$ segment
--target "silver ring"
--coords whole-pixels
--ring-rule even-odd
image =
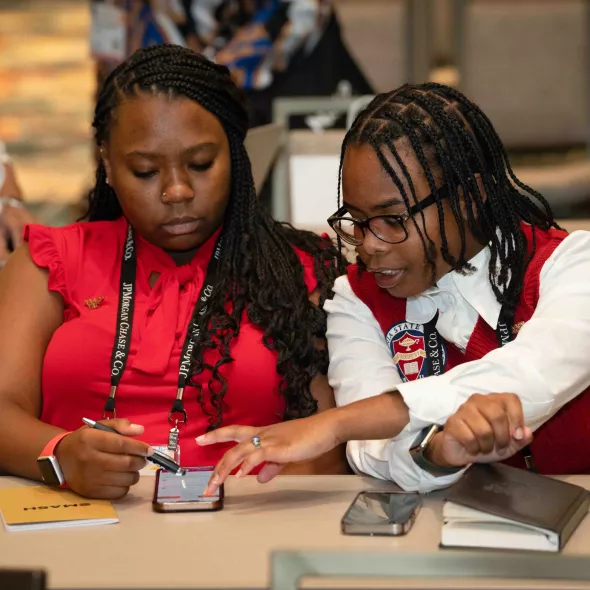
[[[252,444],[253,444],[255,448],[260,449],[262,445],[261,440],[259,436],[256,435],[252,437]]]

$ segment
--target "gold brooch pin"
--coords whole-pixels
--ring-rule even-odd
[[[97,297],[84,300],[84,304],[87,306],[89,310],[93,310],[98,309],[98,308],[104,300],[104,296],[99,296],[101,297]]]
[[[512,326],[512,332],[513,334],[517,334],[525,323],[526,322],[520,322]]]

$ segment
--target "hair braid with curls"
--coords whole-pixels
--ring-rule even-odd
[[[514,174],[505,149],[491,122],[481,110],[458,91],[440,84],[428,83],[415,85],[405,85],[394,91],[378,95],[356,118],[345,137],[341,153],[338,196],[340,205],[340,186],[343,160],[348,146],[370,145],[376,153],[384,169],[395,184],[408,208],[417,201],[413,182],[395,144],[399,139],[405,139],[411,147],[423,170],[433,194],[439,194],[434,174],[442,175],[443,183],[447,185],[449,206],[460,232],[461,250],[457,257],[448,251],[448,239],[445,233],[444,213],[441,202],[437,201],[441,240],[441,256],[455,270],[466,272],[473,270],[465,258],[466,238],[461,206],[461,196],[465,201],[468,228],[481,242],[490,244],[489,278],[495,295],[507,315],[513,314],[520,297],[524,275],[528,263],[526,238],[520,225],[522,221],[544,230],[558,226],[548,203],[543,196],[520,181]],[[417,222],[413,220],[424,247],[426,263],[431,266],[433,281],[435,269],[433,243]],[[409,195],[387,159],[384,149],[392,154],[409,188]],[[480,189],[479,176],[485,190],[485,198]]]
[[[310,232],[295,230],[292,226],[274,221],[261,205],[256,196],[250,163],[244,145],[248,122],[241,92],[234,84],[227,69],[186,48],[172,45],[161,45],[139,50],[108,76],[98,97],[93,125],[97,147],[106,142],[115,110],[124,99],[145,95],[166,95],[171,98],[185,97],[198,103],[218,118],[228,136],[231,162],[231,183],[230,196],[224,219],[224,247],[218,270],[216,287],[210,303],[206,326],[200,341],[193,351],[194,366],[190,382],[197,387],[199,400],[204,411],[209,413],[209,430],[219,427],[223,420],[224,398],[228,385],[221,367],[231,361],[231,342],[238,334],[243,313],[263,331],[263,345],[277,353],[277,372],[280,377],[280,390],[286,401],[284,420],[307,416],[317,411],[317,403],[309,391],[313,376],[327,371],[327,351],[316,343],[325,339],[326,319],[321,305],[331,294],[331,286],[344,265],[339,251],[331,243]],[[88,221],[116,219],[123,214],[114,190],[107,184],[103,161],[97,167],[96,183],[89,197]],[[301,264],[294,247],[312,255],[320,293],[320,307],[310,302]],[[219,357],[214,365],[202,360],[205,349],[218,349]],[[208,387],[209,397],[194,376],[209,371]],[[211,404],[213,411],[207,409],[207,403]]]

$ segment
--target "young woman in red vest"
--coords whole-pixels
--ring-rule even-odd
[[[243,473],[263,461],[275,462],[262,471],[261,481],[271,477],[285,461],[306,459],[342,441],[349,441],[348,458],[355,471],[394,481],[404,488],[424,491],[453,483],[469,463],[510,458],[512,464],[549,474],[590,472],[590,363],[590,232],[576,232],[570,235],[558,228],[546,199],[515,177],[498,134],[481,110],[454,89],[428,83],[377,96],[358,117],[344,139],[341,165],[342,207],[328,220],[341,239],[357,248],[358,260],[334,285],[335,297],[324,305],[328,315],[329,376],[339,408],[319,416],[262,430],[231,428],[208,434],[202,444],[234,438],[243,442],[223,458],[212,486],[223,480],[229,469],[242,462]]]

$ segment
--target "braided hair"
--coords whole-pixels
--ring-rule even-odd
[[[244,145],[248,122],[241,92],[233,83],[227,68],[213,63],[197,53],[180,46],[162,45],[138,50],[107,77],[98,97],[93,124],[96,144],[100,146],[107,140],[114,113],[120,103],[127,98],[143,94],[185,97],[198,103],[218,118],[228,136],[231,162],[231,183],[229,203],[225,213],[223,230],[224,246],[217,274],[217,281],[200,343],[193,349],[193,368],[190,382],[197,388],[199,401],[209,418],[208,431],[222,424],[225,394],[229,386],[221,368],[233,360],[230,351],[231,340],[237,336],[244,312],[263,333],[263,345],[277,353],[277,372],[280,377],[279,389],[285,399],[284,419],[304,417],[317,411],[317,403],[309,390],[313,376],[327,371],[327,350],[320,343],[325,340],[326,320],[322,306],[342,265],[340,253],[331,243],[310,232],[295,230],[292,226],[274,221],[257,199],[249,160]],[[105,167],[102,161],[98,165],[95,185],[89,196],[88,221],[113,220],[123,215],[114,190],[107,184]],[[301,264],[293,246],[313,256],[320,301],[319,307],[310,302]],[[194,376],[208,371],[208,399]],[[215,348],[220,354],[214,365],[204,361],[204,351]]]
[[[464,198],[468,228],[479,241],[490,245],[489,279],[496,297],[507,315],[513,314],[520,297],[525,271],[532,254],[527,257],[527,242],[521,226],[522,221],[546,231],[552,227],[558,228],[549,204],[542,195],[520,181],[513,172],[505,148],[487,116],[477,106],[456,90],[435,82],[415,85],[405,85],[394,91],[376,96],[356,118],[344,139],[341,155],[338,199],[340,204],[340,189],[343,159],[348,145],[368,145],[373,148],[382,166],[395,184],[408,208],[418,201],[414,184],[394,142],[403,138],[411,147],[428,181],[432,195],[439,195],[435,175],[442,175],[447,189],[450,208],[460,233],[461,247],[458,256],[450,253],[446,234],[442,202],[437,199],[442,257],[454,270],[465,273],[474,270],[465,258],[466,238],[461,202]],[[435,275],[435,245],[418,223],[414,222],[424,247],[426,263],[431,267],[433,282]],[[409,188],[409,193],[385,156],[384,149],[391,152]],[[485,197],[477,181],[479,176],[485,190]]]

